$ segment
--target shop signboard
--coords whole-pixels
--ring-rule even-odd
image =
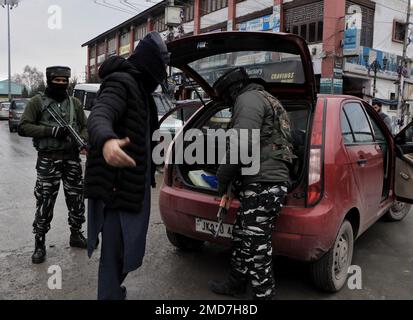
[[[389,76],[398,77],[398,66],[400,65],[400,61],[402,57],[395,54],[390,53],[366,47],[360,47],[357,56],[345,57],[344,71],[363,75],[367,75],[367,70],[366,66],[365,57],[369,56],[368,63],[371,63],[376,59],[380,64],[382,69],[384,69],[384,65],[383,62],[384,58],[387,58],[387,63],[385,73]],[[383,70],[379,70],[379,73],[383,73]]]
[[[343,79],[333,79],[333,90],[334,94],[342,94],[343,92]]]
[[[271,30],[273,26],[273,22],[274,22],[272,15],[268,15],[262,17],[250,20],[239,24],[238,27],[238,31],[264,31]]]
[[[358,54],[360,46],[361,35],[362,19],[362,13],[353,13],[355,14],[347,15],[346,19],[344,35],[343,56],[353,56]]]
[[[281,6],[279,5],[274,5],[273,9],[273,13],[272,18],[273,22],[272,31],[275,32],[281,32]]]
[[[121,56],[129,53],[130,51],[130,44],[126,44],[128,45],[125,45],[119,48],[119,55],[121,55]]]
[[[244,66],[245,69],[251,78],[261,78],[267,82],[282,83],[294,83],[301,84],[305,82],[305,78],[302,67],[301,61],[285,61],[281,62],[267,64],[256,64]],[[225,67],[227,68],[212,69],[200,71],[199,73],[207,82],[211,84],[215,82],[220,76],[230,69],[230,67]]]
[[[332,92],[332,78],[321,78],[320,81],[320,93],[323,94],[331,94]]]

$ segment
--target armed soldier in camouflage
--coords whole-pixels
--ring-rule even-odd
[[[251,83],[246,72],[243,68],[236,68],[231,70],[218,79],[214,85],[214,89],[217,95],[225,100],[232,108],[231,126],[235,131],[248,130],[248,143],[238,143],[240,149],[248,145],[248,149],[252,151],[252,130],[256,129],[260,130],[260,167],[258,173],[253,175],[240,175],[241,164],[233,164],[229,163],[232,144],[227,152],[226,162],[220,165],[217,175],[220,195],[225,193],[231,181],[237,181],[240,205],[233,231],[233,249],[231,261],[231,271],[228,279],[223,282],[210,281],[209,285],[210,290],[218,294],[233,296],[245,293],[248,282],[250,282],[254,299],[273,299],[275,292],[275,285],[272,266],[272,228],[284,202],[290,182],[289,167],[295,158],[293,151],[288,114],[279,101],[269,93],[260,85]]]
[[[83,180],[79,154],[86,150],[79,150],[75,142],[69,136],[68,128],[58,123],[47,110],[51,107],[85,140],[87,139],[86,118],[82,105],[78,99],[67,96],[68,82],[71,75],[70,67],[48,67],[46,73],[48,85],[44,94],[37,95],[30,100],[21,119],[18,132],[21,136],[32,137],[34,146],[38,152],[37,168],[37,179],[34,192],[37,201],[36,206],[37,208],[33,225],[33,232],[35,236],[35,250],[32,256],[32,262],[36,264],[41,263],[45,260],[46,253],[45,242],[45,235],[49,231],[56,199],[62,179],[67,207],[69,211],[69,223],[71,231],[70,246],[82,248],[87,248],[87,241],[81,231],[82,224],[86,221],[84,216],[85,210],[83,192]]]

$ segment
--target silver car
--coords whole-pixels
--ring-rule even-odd
[[[11,103],[9,110],[9,128],[10,132],[17,131],[20,120],[23,113],[29,100],[30,99],[13,99]]]
[[[0,120],[7,120],[9,116],[9,112],[10,102],[0,102]]]

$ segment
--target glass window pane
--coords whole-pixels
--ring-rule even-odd
[[[310,23],[309,28],[309,37],[308,41],[311,43],[314,43],[316,40],[316,23],[314,22],[315,23]]]
[[[301,24],[300,35],[300,36],[307,40],[307,26],[308,25],[304,24],[302,26]]]
[[[319,21],[321,22],[318,22],[317,38],[318,43],[319,42],[323,41],[323,21]]]
[[[341,116],[341,127],[343,139],[345,144],[348,143],[354,143],[354,140],[352,132],[345,114],[342,111]]]
[[[343,108],[349,120],[355,138],[355,142],[363,142],[361,143],[369,142],[373,142],[374,140],[368,120],[360,104],[356,103],[349,103]]]

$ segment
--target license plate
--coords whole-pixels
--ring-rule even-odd
[[[195,230],[198,232],[213,235],[215,235],[215,231],[217,230],[218,226],[218,222],[216,222],[199,218],[196,218],[195,223]],[[232,239],[232,231],[233,225],[227,224],[222,224],[219,231],[218,236],[220,237]]]

